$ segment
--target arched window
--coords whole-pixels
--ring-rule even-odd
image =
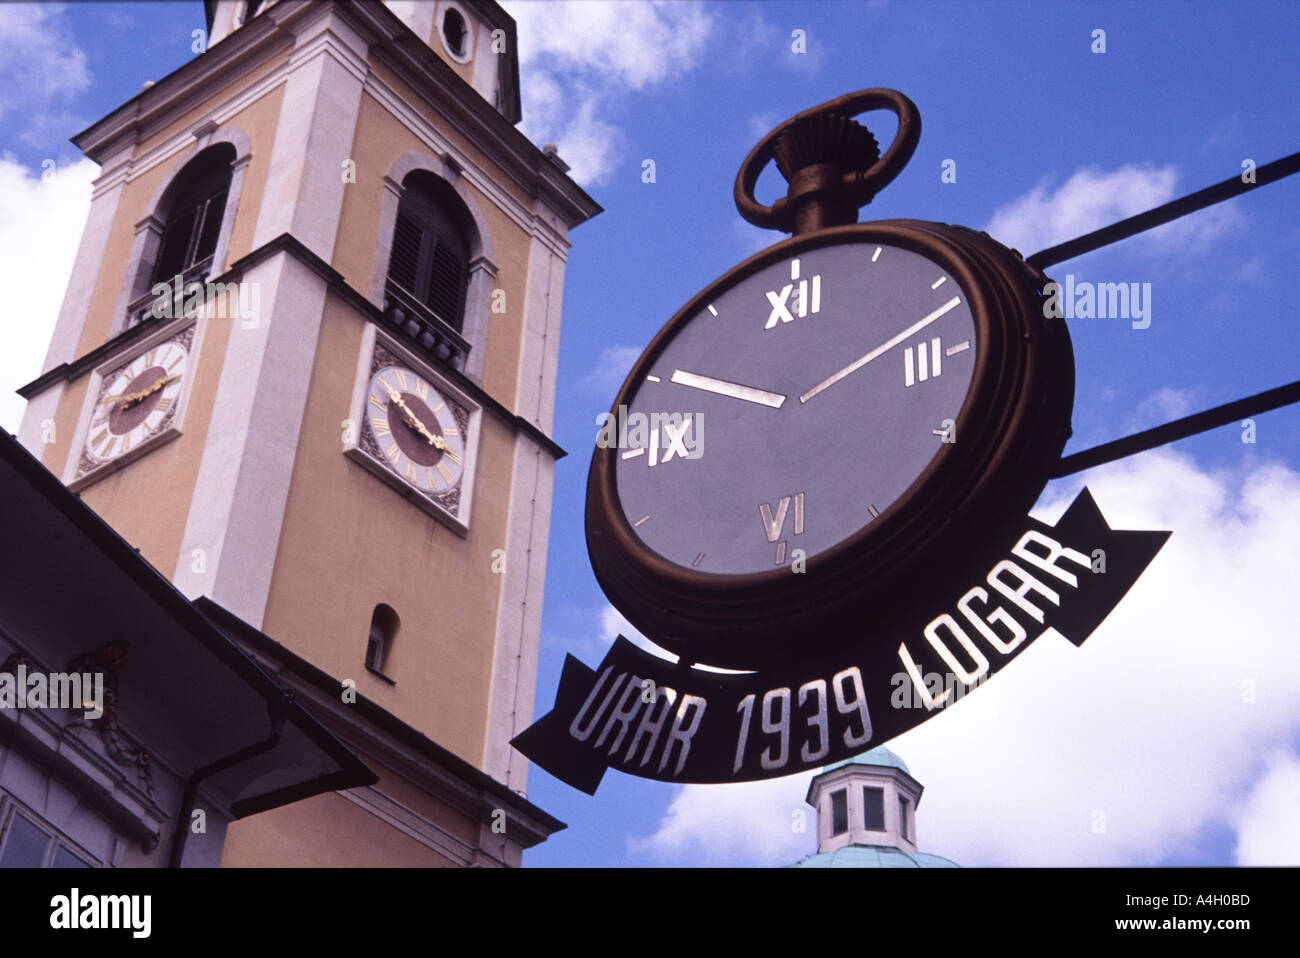
[[[472,218],[454,189],[442,179],[426,171],[417,169],[405,177],[396,215],[385,290],[385,313],[389,320],[433,356],[458,368],[463,368],[470,345],[462,336],[472,242],[475,232]]]
[[[167,282],[180,273],[187,281],[201,277],[188,275],[211,269],[211,261],[217,246],[231,181],[235,149],[228,143],[223,143],[201,153],[184,168],[169,187],[159,213],[163,221],[162,238],[149,283]]]
[[[398,615],[390,606],[380,603],[374,608],[366,650],[365,663],[367,669],[388,678],[382,674],[387,661],[400,624]]]
[[[460,206],[460,200],[442,180],[417,170],[406,178],[398,211],[388,277],[426,306],[441,320],[459,331],[462,327],[469,249],[465,229],[453,218]]]

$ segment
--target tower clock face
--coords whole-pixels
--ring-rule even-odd
[[[139,447],[144,441],[161,432],[174,415],[189,365],[189,353],[182,343],[172,340],[145,352],[107,376],[108,386],[93,415],[86,441],[86,453],[93,462],[102,463],[111,461]]]
[[[887,242],[837,244],[797,250],[729,284],[721,283],[689,313],[625,388],[626,410],[615,467],[617,496],[627,522],[644,546],[675,565],[701,573],[750,574],[789,564],[796,549],[810,560],[885,515],[953,442],[982,348],[967,293],[952,273],[928,256]]]
[[[409,484],[424,493],[438,495],[458,487],[464,471],[465,438],[445,396],[427,380],[406,366],[387,366],[374,373],[369,382],[366,401],[366,418],[386,465]]]

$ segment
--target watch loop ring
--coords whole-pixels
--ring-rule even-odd
[[[853,222],[858,208],[865,205],[898,175],[914,153],[921,131],[920,113],[915,104],[901,92],[885,88],[872,88],[844,95],[795,115],[774,128],[756,145],[741,165],[733,190],[734,201],[741,216],[756,226],[788,232],[802,232],[796,219],[798,201],[813,193],[835,192],[836,213],[841,221]],[[790,189],[788,194],[766,207],[754,198],[754,188],[761,173],[776,156],[782,137],[825,118],[836,118],[846,120],[866,111],[888,109],[898,117],[898,130],[888,150],[866,169],[829,166],[824,162],[787,173]],[[874,153],[874,139],[860,126],[853,124],[869,140]],[[810,187],[804,174],[810,174],[817,182]],[[827,183],[827,172],[834,180]]]

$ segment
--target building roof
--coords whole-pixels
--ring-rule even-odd
[[[828,772],[852,764],[897,768],[911,776],[910,770],[903,760],[896,754],[886,747],[882,745],[861,754],[823,768],[822,772]]]
[[[0,628],[37,661],[54,669],[109,640],[127,640],[130,649],[115,692],[115,720],[122,730],[148,745],[148,751],[184,776],[200,775],[210,795],[230,817],[238,818],[326,792],[372,784],[378,777],[298,704],[235,643],[212,624],[171,583],[13,437],[0,430],[0,569]]]
[[[797,868],[953,868],[960,867],[955,862],[934,854],[906,851],[893,847],[858,845],[854,844],[842,847],[830,852],[815,855],[789,866]]]

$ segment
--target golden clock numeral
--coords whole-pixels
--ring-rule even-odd
[[[461,460],[454,450],[447,448],[444,452],[445,455],[458,465],[461,465]]]
[[[154,362],[157,352],[156,348],[145,355],[144,360],[144,368],[150,368],[155,364]]]
[[[169,397],[163,397],[159,399],[156,409],[158,412],[165,413],[170,407],[173,400]]]
[[[407,459],[405,472],[406,478],[414,482],[418,480],[416,469],[414,463]]]
[[[104,455],[108,458],[115,457],[118,453],[117,447],[122,437],[114,437],[107,445]]]
[[[391,435],[386,417],[380,417],[376,416],[372,418],[372,425],[377,437],[386,437]]]
[[[445,436],[459,436],[460,434],[458,428],[452,427],[444,430],[443,432]]]
[[[369,398],[370,404],[383,411],[387,412],[387,403],[376,396],[372,395]]]
[[[445,408],[445,403],[441,403],[431,411],[435,414],[444,408]]]
[[[422,401],[427,401],[429,392],[429,385],[421,379],[416,384],[416,393]]]
[[[100,454],[99,448],[109,435],[107,428],[101,428],[99,431],[92,435],[89,441],[91,448],[95,450],[96,454]]]
[[[173,368],[185,358],[185,354],[182,350],[165,368],[165,371],[170,375]]]
[[[448,484],[452,482],[454,478],[453,474],[442,461],[436,464],[437,470]]]
[[[122,436],[121,439],[122,446],[119,452],[124,454],[131,448],[133,441],[131,432]]]
[[[400,388],[404,390],[407,388],[407,380],[404,371],[400,369],[396,369],[395,372]]]
[[[385,450],[385,454],[393,465],[395,468],[401,458],[401,452],[398,446],[394,443]]]
[[[436,488],[437,486],[437,481],[431,469],[426,467],[426,474],[429,483],[431,487]]]

